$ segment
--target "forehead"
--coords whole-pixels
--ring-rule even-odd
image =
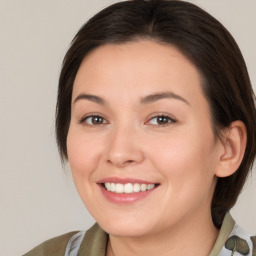
[[[138,93],[141,96],[159,91],[171,91],[182,96],[189,98],[197,94],[202,96],[201,83],[201,77],[196,67],[176,48],[170,45],[144,40],[146,41],[131,42],[123,44],[110,44],[98,47],[88,54],[84,59],[80,66],[75,79],[73,91],[73,98],[82,92],[98,94],[107,97],[106,92],[110,95],[115,94],[123,97],[124,99],[130,97],[138,97]]]

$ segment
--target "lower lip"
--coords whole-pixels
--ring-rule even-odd
[[[156,187],[150,190],[133,193],[116,193],[106,190],[100,183],[99,186],[104,196],[110,201],[117,204],[130,204],[138,201],[143,199],[152,193],[156,188]]]

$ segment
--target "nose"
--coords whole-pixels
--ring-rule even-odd
[[[119,168],[123,168],[123,167],[136,165],[144,161],[144,156],[142,148],[143,148],[138,137],[138,132],[135,131],[135,129],[130,127],[122,127],[117,128],[111,132],[111,134],[108,139],[108,144],[106,156],[107,163]]]

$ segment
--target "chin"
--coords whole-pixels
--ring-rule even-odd
[[[98,223],[104,231],[113,236],[131,237],[135,237],[142,236],[147,234],[151,232],[151,227],[146,223],[141,222],[140,219],[129,220],[128,218],[123,217],[122,220],[114,219],[114,218],[108,221],[104,220],[105,221],[99,221]]]

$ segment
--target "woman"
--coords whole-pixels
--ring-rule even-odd
[[[234,205],[247,177],[255,156],[255,131],[256,123],[252,89],[244,60],[236,43],[227,30],[215,19],[195,5],[186,2],[153,0],[149,1],[138,0],[117,3],[98,13],[81,28],[75,37],[65,57],[60,77],[56,115],[56,130],[58,146],[63,162],[69,162],[76,187],[83,202],[97,223],[87,232],[73,232],[47,241],[25,255],[95,255],[99,256],[154,255],[221,255],[256,255],[256,238],[249,235],[236,225],[229,212]]]

